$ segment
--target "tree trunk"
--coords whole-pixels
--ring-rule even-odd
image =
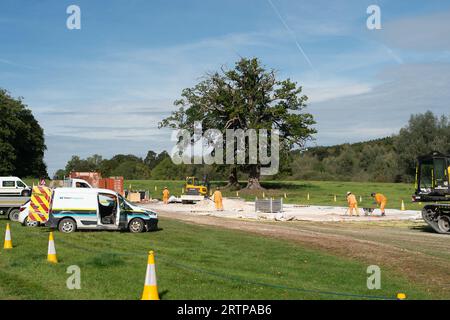
[[[259,189],[264,189],[260,184],[260,166],[258,165],[254,165],[250,167],[250,171],[249,174],[248,183],[246,187],[246,189],[256,190]]]
[[[240,189],[240,185],[238,180],[237,167],[232,167],[232,168],[228,177],[228,184],[224,187],[233,190],[238,190]]]

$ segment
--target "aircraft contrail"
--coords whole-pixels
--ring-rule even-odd
[[[27,65],[15,63],[11,61],[4,59],[0,58],[0,63],[6,64],[8,65],[17,67],[21,67],[34,70],[37,69],[37,68]]]
[[[269,3],[281,22],[292,37],[298,49],[301,53],[313,71],[316,72],[316,71],[311,61],[304,51],[295,34],[285,21],[278,10],[273,3],[272,0],[268,0]]]

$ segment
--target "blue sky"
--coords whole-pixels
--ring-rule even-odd
[[[203,74],[224,66],[231,67],[239,57],[259,57],[266,66],[276,69],[280,78],[290,78],[301,85],[309,99],[308,110],[316,117],[318,133],[313,144],[326,145],[383,137],[396,132],[407,122],[410,114],[431,110],[439,114],[449,114],[450,91],[450,3],[439,0],[423,1],[368,1],[364,0],[332,1],[268,0],[122,1],[63,1],[59,0],[35,1],[2,0],[0,7],[0,87],[7,89],[14,97],[22,96],[45,130],[47,146],[46,160],[50,174],[62,167],[73,154],[87,156],[97,153],[107,157],[120,153],[132,153],[143,157],[150,148],[156,151],[171,148],[170,131],[157,129],[157,123],[174,109],[172,104],[183,88],[193,86]],[[81,30],[67,30],[66,25],[66,7],[76,3],[81,9]],[[381,7],[382,30],[367,30],[367,6],[377,4]]]

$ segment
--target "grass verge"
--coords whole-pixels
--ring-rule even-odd
[[[411,299],[432,298],[431,294],[419,286],[410,282],[402,275],[382,266],[382,290],[368,290],[366,284],[367,280],[366,265],[357,261],[306,248],[291,242],[212,227],[199,226],[162,218],[160,226],[164,229],[157,232],[138,234],[111,232],[79,232],[72,234],[55,233],[56,247],[60,263],[55,266],[46,262],[48,228],[25,228],[16,223],[11,224],[14,248],[8,251],[0,250],[0,298],[8,299],[139,299],[143,288],[146,265],[147,251],[155,250],[159,291],[162,299],[339,299],[368,298],[376,296],[394,298],[397,292],[406,292]],[[66,288],[67,268],[75,264],[81,268],[81,290],[70,290]],[[0,232],[4,234],[6,220],[0,220]]]

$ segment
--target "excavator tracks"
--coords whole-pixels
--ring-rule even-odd
[[[443,234],[450,234],[450,204],[431,204],[425,206],[422,211],[422,216],[425,221],[437,232]]]

